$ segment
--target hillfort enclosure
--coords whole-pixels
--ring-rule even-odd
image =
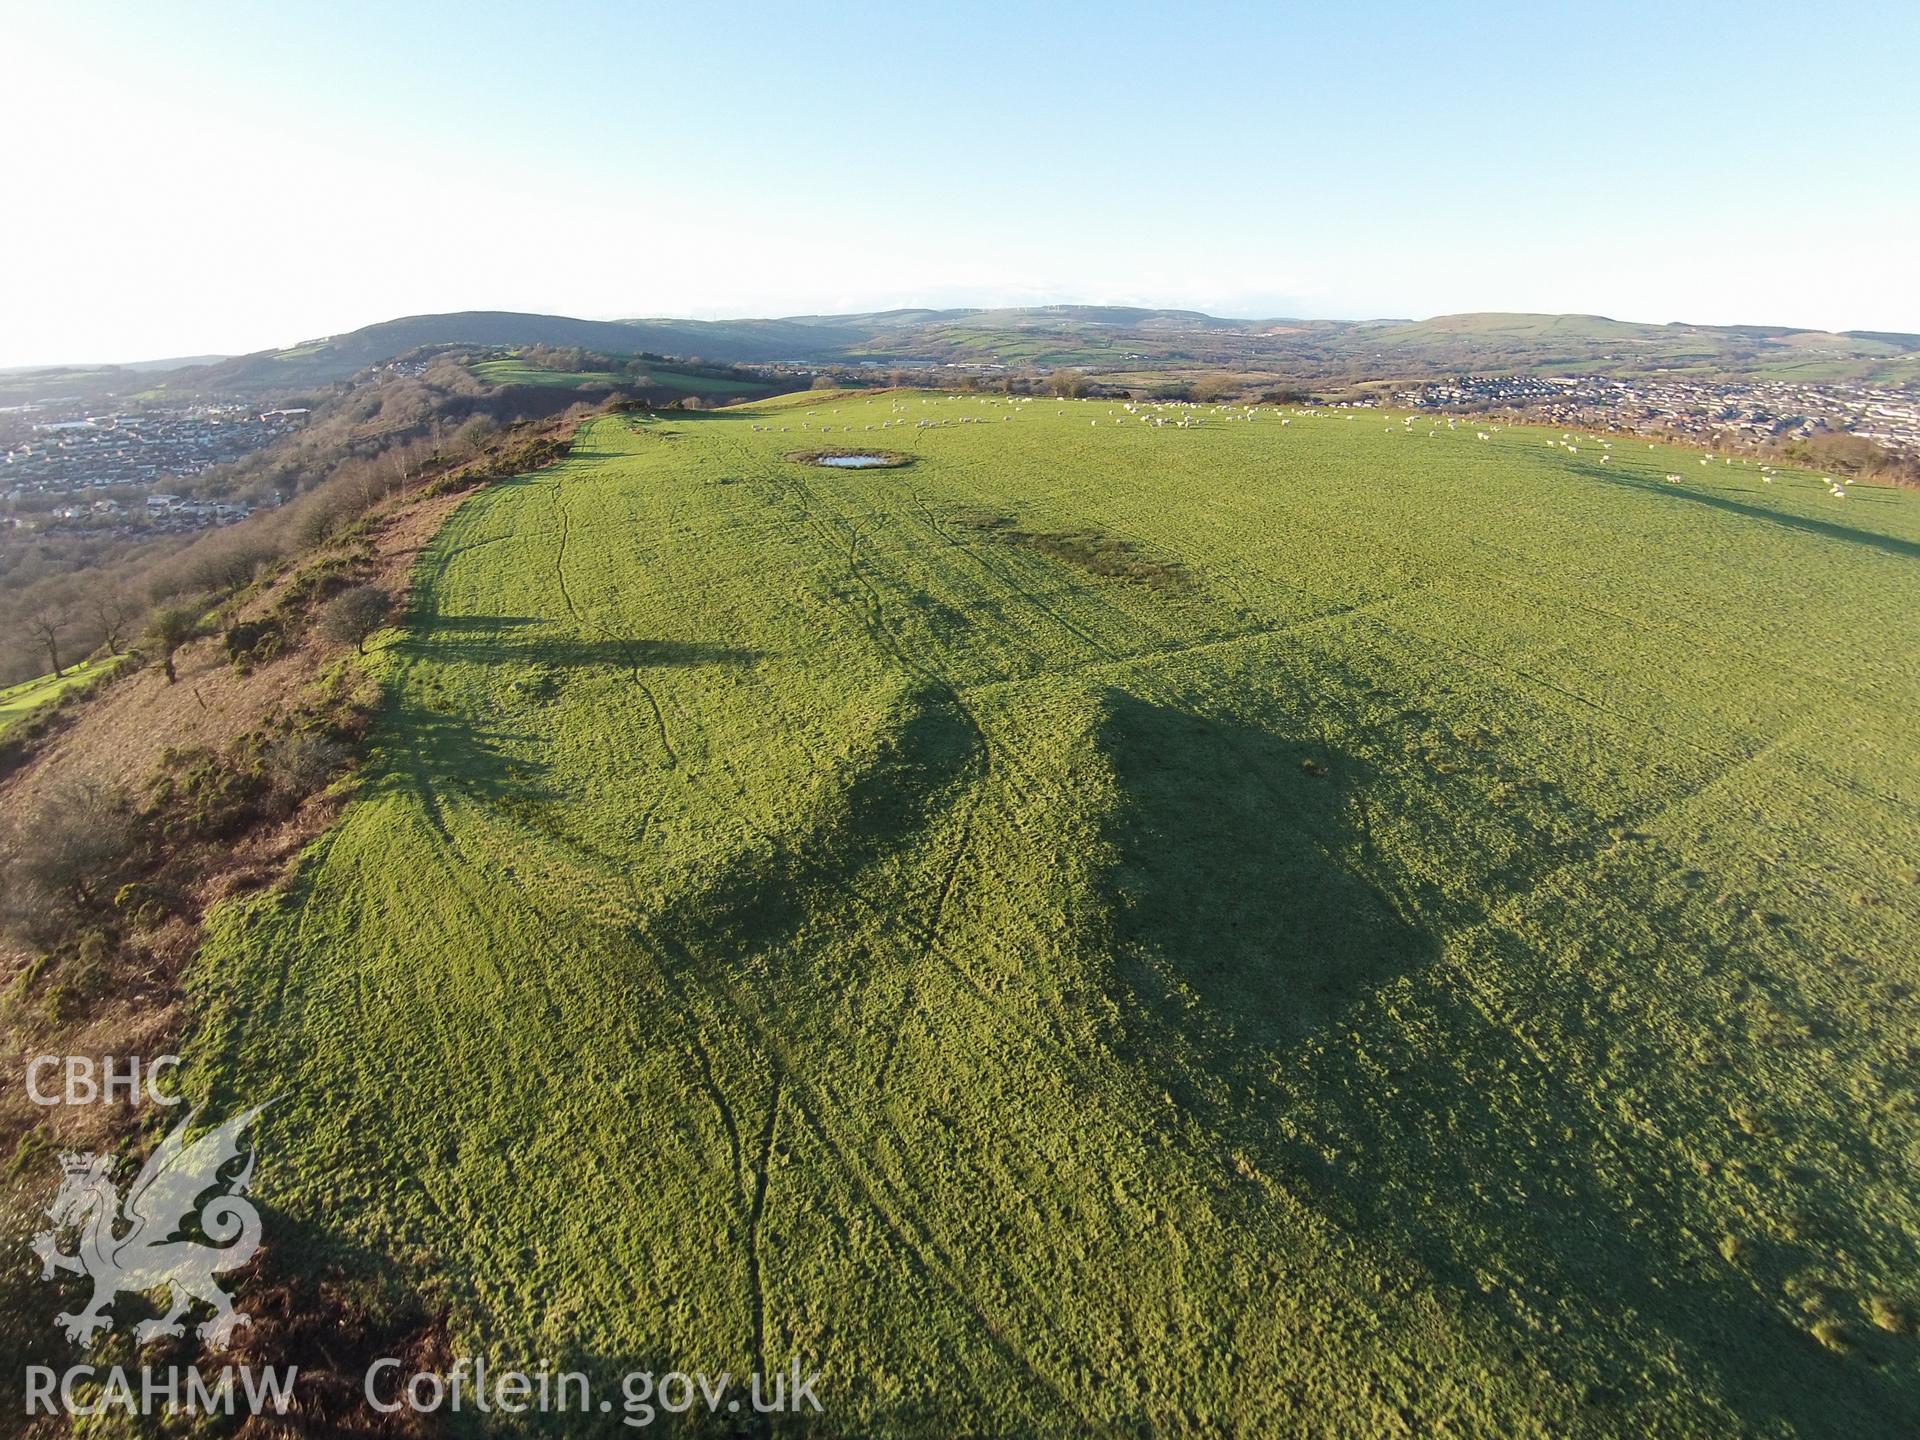
[[[1920,1424],[1920,285],[1911,147],[1920,7],[1684,5],[1311,7],[688,5],[246,7],[73,0],[9,14],[0,109],[12,206],[0,247],[0,1436],[532,1440],[661,1433],[729,1440],[1912,1440]]]

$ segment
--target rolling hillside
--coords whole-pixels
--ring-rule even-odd
[[[0,393],[153,388],[161,393],[286,392],[335,382],[426,345],[576,346],[616,355],[648,353],[727,363],[980,363],[1031,366],[1238,367],[1309,381],[1519,371],[1637,374],[1680,371],[1703,377],[1853,380],[1920,385],[1920,336],[1889,334],[1840,334],[1762,326],[1651,325],[1584,316],[1489,314],[1442,316],[1418,322],[1228,319],[1190,311],[1059,305],[1019,309],[899,310],[859,314],[717,321],[650,319],[599,321],[512,312],[474,312],[406,317],[289,347],[149,377],[120,368],[35,372],[0,378]]]
[[[1505,314],[1458,314],[1374,329],[1368,336],[1383,358],[1474,371],[1498,369],[1611,373],[1689,372],[1806,381],[1883,379],[1911,383],[1920,380],[1920,337],[1830,332],[1759,326],[1646,325],[1622,322],[1598,316]]]
[[[521,385],[576,390],[610,390],[621,386],[642,388],[653,393],[680,391],[723,404],[751,397],[763,397],[775,388],[770,383],[721,375],[695,374],[677,370],[668,365],[652,365],[633,374],[587,371],[557,371],[529,365],[516,358],[475,361],[470,367],[475,375],[491,384],[503,386]]]
[[[1607,463],[1534,429],[1476,434],[1369,413],[1163,411],[1163,426],[1108,405],[883,395],[803,397],[665,424],[601,418],[560,464],[469,498],[423,554],[408,627],[378,657],[390,690],[358,801],[308,853],[291,889],[230,904],[195,968],[188,1087],[226,1110],[272,1096],[257,1184],[284,1253],[444,1305],[456,1352],[589,1370],[822,1368],[820,1434],[1905,1435],[1920,1427],[1920,1339],[1898,1331],[1920,1296],[1919,951],[1920,500],[1620,445]],[[905,467],[838,471],[782,457],[837,445],[898,451]]]
[[[865,337],[863,331],[785,321],[750,320],[719,322],[672,320],[595,321],[515,312],[462,312],[453,314],[406,317],[277,351],[235,358],[215,366],[167,377],[172,388],[275,391],[333,382],[426,345],[518,346],[537,344],[580,347],[620,356],[644,352],[725,362],[822,359],[836,355]]]

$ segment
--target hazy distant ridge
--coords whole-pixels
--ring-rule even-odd
[[[1497,371],[1688,372],[1740,377],[1920,384],[1920,334],[1859,331],[1837,333],[1768,325],[1643,324],[1601,316],[1482,312],[1408,320],[1343,321],[1220,317],[1196,311],[1113,306],[1054,305],[1001,309],[908,307],[877,312],[708,321],[672,318],[600,320],[506,311],[473,311],[402,317],[289,347],[203,364],[155,361],[121,367],[132,372],[172,371],[164,383],[172,390],[283,391],[330,384],[425,346],[575,346],[616,355],[643,352],[732,363],[1006,365],[1010,367],[1207,368],[1265,371],[1307,380]]]

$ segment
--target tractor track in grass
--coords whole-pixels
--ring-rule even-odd
[[[966,722],[975,741],[978,772],[960,821],[960,834],[945,866],[926,920],[922,923],[919,950],[906,969],[901,996],[884,1027],[887,1037],[875,1079],[882,1094],[891,1079],[899,1045],[918,991],[915,973],[936,957],[991,1011],[1041,1045],[1051,1045],[1056,1038],[1030,1028],[1025,1021],[1009,1013],[973,973],[945,952],[940,940],[947,909],[958,886],[961,869],[972,847],[974,827],[987,785],[997,769],[993,749],[984,727],[958,687],[938,668],[912,657],[884,619],[884,600],[864,572],[859,556],[860,529],[824,503],[801,478],[783,476],[785,485],[799,492],[798,508],[804,523],[843,555],[850,575],[867,598],[867,610],[860,617],[873,640],[903,669],[922,678],[942,700],[952,704]]]
[[[919,492],[909,492],[910,497],[930,528],[944,545],[968,555],[984,573],[1005,587],[1007,593],[1017,596],[1032,609],[1072,635],[1090,649],[1111,660],[1119,659],[1113,649],[1084,628],[1060,614],[1040,599],[1037,593],[1023,587],[1009,567],[990,561],[979,547],[952,535],[941,523]],[[1074,586],[1065,593],[1090,598],[1097,593],[1089,587]]]
[[[640,677],[638,661],[627,642],[581,614],[566,579],[565,560],[572,527],[557,480],[547,487],[560,523],[555,546],[554,577],[564,604],[577,625],[616,644],[627,659],[632,679],[648,702],[668,768],[715,803],[721,803],[693,778],[674,747],[671,730],[651,688]],[[715,1075],[711,1056],[700,1037],[701,1029],[682,993],[677,997],[686,1021],[684,1029],[700,1068],[701,1082],[728,1142],[736,1192],[744,1189],[746,1160],[738,1119]],[[580,837],[549,831],[550,838],[589,857],[623,881],[636,913],[641,908],[632,877],[620,862],[591,848]],[[416,790],[435,830],[458,855],[459,847],[441,811],[439,802],[419,765],[415,767]],[[667,791],[663,783],[643,815],[640,832],[644,834]],[[484,913],[448,865],[449,878],[477,915]],[[526,903],[534,905],[532,894],[523,882],[515,881]]]
[[[993,1317],[967,1282],[965,1270],[936,1236],[911,1218],[917,1201],[894,1194],[893,1187],[856,1158],[853,1150],[836,1138],[803,1068],[796,1065],[776,1027],[759,1014],[758,1009],[722,972],[707,976],[707,982],[729,996],[734,1014],[754,1031],[760,1049],[773,1064],[778,1092],[815,1136],[830,1162],[872,1214],[878,1217],[902,1253],[971,1316],[991,1348],[1010,1368],[1024,1373],[1065,1409],[1068,1399],[1055,1380],[1042,1371],[1033,1357],[1006,1337],[1007,1325]],[[697,975],[707,970],[695,954],[670,937],[656,936],[654,941],[669,955],[676,954]],[[1076,1354],[1078,1348],[1056,1331],[1052,1337],[1061,1353]],[[770,1106],[767,1136],[772,1137],[776,1110]]]
[[[760,1231],[764,1216],[782,1104],[784,1073],[776,1068],[773,1077],[766,1119],[760,1139],[759,1152],[746,1226],[746,1255],[751,1303],[752,1328],[751,1345],[758,1373],[765,1376],[774,1370],[768,1363],[766,1320],[766,1297]]]
[[[673,731],[656,691],[643,677],[641,660],[630,640],[593,620],[577,607],[565,579],[565,555],[571,526],[556,483],[551,491],[561,519],[560,537],[556,545],[555,576],[570,618],[587,633],[594,634],[616,647],[623,657],[630,678],[647,705],[659,743],[666,758],[666,768],[715,807],[733,817],[747,833],[781,853],[797,856],[785,839],[766,828],[696,775],[676,747]],[[663,789],[642,815],[641,833],[650,826],[665,793]],[[854,891],[848,897],[870,908],[878,908],[878,903]]]
[[[851,526],[843,543],[834,532],[839,526],[812,520],[813,512],[826,509],[805,483],[796,477],[791,483],[803,496],[802,511],[826,541],[842,550],[850,574],[868,598],[867,628],[903,668],[927,681],[941,701],[951,705],[967,726],[977,767],[960,818],[959,833],[923,926],[919,951],[906,970],[901,997],[885,1027],[887,1038],[876,1079],[883,1093],[916,995],[915,973],[935,952],[948,905],[957,885],[961,868],[972,846],[974,821],[994,772],[993,749],[984,726],[952,681],[932,664],[914,660],[884,620],[884,600],[864,572],[859,560],[859,528]]]
[[[851,1152],[834,1138],[818,1107],[804,1101],[805,1083],[796,1091],[797,1072],[772,1028],[722,970],[713,970],[680,942],[650,931],[646,913],[618,861],[568,840],[610,873],[624,878],[634,910],[634,937],[654,959],[654,969],[666,980],[699,1057],[706,1089],[729,1139],[735,1159],[736,1191],[744,1205],[750,1257],[749,1307],[756,1355],[764,1357],[766,1304],[759,1238],[770,1179],[771,1153],[781,1104],[794,1104],[835,1165],[921,1269],[967,1306],[1002,1355],[1038,1376],[969,1293],[953,1261],[935,1240],[904,1219],[911,1205],[903,1199],[898,1208],[882,1202],[876,1179],[851,1159]],[[714,1076],[710,1057],[699,1042],[700,1018],[686,988],[676,976],[682,968],[727,999],[726,1013],[752,1027],[761,1054],[768,1059],[772,1096],[760,1138],[760,1162],[749,1169],[742,1135],[732,1107]],[[991,997],[956,964],[953,969],[992,1007]]]
[[[366,1234],[402,1236],[470,1334],[512,1351],[574,1322],[590,1364],[717,1356],[737,1371],[808,1351],[833,1375],[846,1433],[1054,1433],[1151,1428],[1250,1434],[1311,1417],[1331,1430],[1561,1428],[1703,1434],[1773,1421],[1813,1434],[1912,1412],[1871,1329],[1839,1360],[1809,1343],[1803,1310],[1719,1265],[1728,1232],[1852,1306],[1902,1277],[1910,1125],[1875,1098],[1905,1017],[1913,823],[1884,799],[1914,790],[1912,750],[1893,717],[1848,696],[1906,663],[1869,647],[1902,624],[1900,575],[1830,563],[1817,596],[1793,588],[1799,548],[1724,549],[1707,518],[1649,533],[1634,505],[1554,519],[1545,465],[1486,477],[1500,499],[1370,453],[1275,469],[1244,431],[1058,446],[1015,425],[927,432],[921,493],[880,475],[792,470],[719,415],[687,425],[667,451],[602,430],[546,498],[503,485],[490,520],[524,543],[456,548],[442,646],[399,656],[395,784],[370,781],[300,897],[219,933],[210,994],[243,1018],[208,1027],[220,1087],[274,1070],[342,1103],[283,1173],[289,1210],[326,1219],[333,1165],[367,1198]],[[1170,601],[1121,584],[1054,585],[1050,558],[967,541],[960,500],[1064,530],[1081,516],[1225,578]],[[1831,1229],[1825,1257],[1768,1248],[1790,1206]],[[1725,552],[1741,603],[1711,597],[1698,562]],[[1626,1395],[1593,1409],[1578,1397],[1589,1379]],[[1750,1099],[1774,1137],[1728,1122]],[[1774,609],[1743,625],[1747,597],[1772,590]],[[1344,873],[1381,898],[1344,906]]]
[[[1020,1344],[1014,1328],[993,1313],[987,1300],[976,1293],[958,1256],[933,1231],[913,1218],[922,1202],[860,1159],[872,1146],[853,1146],[838,1137],[828,1117],[832,1097],[819,1093],[795,1061],[778,1029],[721,969],[711,969],[677,940],[661,935],[654,938],[665,954],[677,954],[695,974],[708,972],[708,983],[730,997],[729,1009],[757,1035],[758,1047],[784,1076],[783,1095],[832,1163],[871,1213],[877,1215],[901,1253],[923,1275],[943,1289],[972,1318],[994,1354],[1010,1368],[1026,1375],[1058,1407],[1056,1414],[1076,1414],[1085,1434],[1128,1434],[1117,1422],[1096,1422],[1074,1402],[1062,1382],[1043,1368],[1032,1352],[1041,1342],[1038,1336]],[[1284,1224],[1301,1227],[1325,1244],[1335,1232],[1331,1222],[1285,1184],[1269,1180],[1270,1192],[1283,1203]],[[1069,1052],[1055,1053],[1064,1073],[1090,1093],[1105,1093],[1115,1077],[1098,1075]],[[1085,1373],[1086,1356],[1070,1337],[1032,1311],[1027,1314],[1047,1335],[1049,1353],[1066,1356]],[[1362,1301],[1377,1314],[1380,1305]]]
[[[876,1089],[886,1094],[896,1053],[915,1000],[917,984],[915,974],[935,952],[947,907],[956,887],[962,864],[971,847],[973,824],[982,799],[976,789],[963,815],[959,834],[931,910],[923,926],[919,952],[906,972],[901,998],[889,1022],[882,1060],[876,1072]],[[978,784],[984,788],[988,772],[984,764]]]
[[[1093,676],[1157,662],[1237,647],[1250,643],[1300,633],[1333,621],[1360,615],[1398,599],[1400,592],[1394,594],[1331,609],[1294,620],[1150,648],[1101,659],[1055,667],[1045,672],[976,682],[966,687],[969,693],[988,693],[1003,689],[1014,689],[1058,676],[1077,677]]]
[[[904,668],[929,680],[969,723],[982,781],[990,770],[985,738],[977,719],[938,670],[912,661],[884,621],[882,599],[864,574],[858,558],[859,531],[856,527],[843,548],[851,575],[869,599],[869,631]],[[777,1070],[760,1165],[754,1173],[746,1217],[750,1298],[755,1354],[764,1358],[765,1330],[765,1298],[759,1235],[769,1177],[772,1137],[776,1126],[783,1081]],[[973,819],[981,799],[977,783],[968,799],[958,840],[948,862],[931,912],[923,925],[919,953],[910,965],[903,1001],[889,1025],[888,1068],[912,1001],[912,971],[933,955],[946,907],[954,891],[971,839]],[[650,702],[664,749],[681,776],[722,808],[733,808],[693,779],[680,760],[656,699],[639,675],[637,659],[626,642],[582,614],[565,579],[565,558],[572,527],[555,488],[554,499],[562,517],[554,567],[562,599],[574,621],[619,645],[639,686]],[[704,1083],[727,1136],[734,1159],[737,1191],[747,1179],[744,1138],[722,1087],[714,1080],[711,1059],[696,1042]],[[860,895],[851,885],[841,887],[844,894],[883,914],[893,913]],[[806,523],[830,543],[837,542],[831,526],[823,527],[809,515]],[[775,848],[799,858],[781,838],[760,832]],[[679,1000],[689,1020],[688,1033],[698,1035],[684,992]],[[955,969],[987,1000],[977,981],[956,965]],[[810,1117],[813,1128],[823,1134],[817,1117]]]
[[[555,481],[550,490],[560,521],[560,534],[555,546],[554,573],[561,596],[570,617],[589,634],[596,634],[617,647],[624,658],[632,680],[649,706],[657,735],[666,758],[666,768],[687,775],[675,746],[671,727],[656,694],[642,677],[640,663],[630,640],[597,623],[582,613],[573,599],[566,580],[565,569],[566,552],[571,532],[571,521],[560,493],[561,486]],[[699,787],[715,804],[724,804],[718,797]],[[700,782],[689,780],[698,787]]]

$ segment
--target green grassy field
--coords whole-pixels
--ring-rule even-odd
[[[109,666],[90,662],[84,662],[67,668],[59,678],[49,674],[0,690],[0,736],[24,717],[69,689],[99,676]]]
[[[610,387],[618,383],[621,377],[613,372],[566,372],[529,365],[515,359],[475,361],[470,368],[481,378],[497,385],[532,385],[571,388],[594,384]]]
[[[194,975],[190,1084],[225,1108],[272,1096],[257,1179],[273,1238],[446,1305],[457,1352],[591,1370],[820,1367],[823,1434],[1896,1435],[1920,1428],[1920,1339],[1891,1331],[1920,1299],[1920,740],[1920,496],[1822,484],[1621,442],[1606,465],[1538,430],[1456,431],[1361,411],[1150,427],[1110,403],[877,396],[796,399],[665,424],[595,421],[563,464],[472,497],[424,556],[409,630],[380,654],[392,687],[361,798],[305,858],[291,891],[223,909]],[[909,451],[906,469],[832,470],[782,460],[802,444]]]
[[[471,368],[482,378],[498,385],[534,385],[573,388],[597,384],[612,387],[627,384],[657,384],[724,398],[735,398],[763,393],[769,387],[751,382],[696,375],[665,368],[649,368],[642,377],[632,378],[612,372],[563,372],[532,366],[515,359],[476,361]]]

